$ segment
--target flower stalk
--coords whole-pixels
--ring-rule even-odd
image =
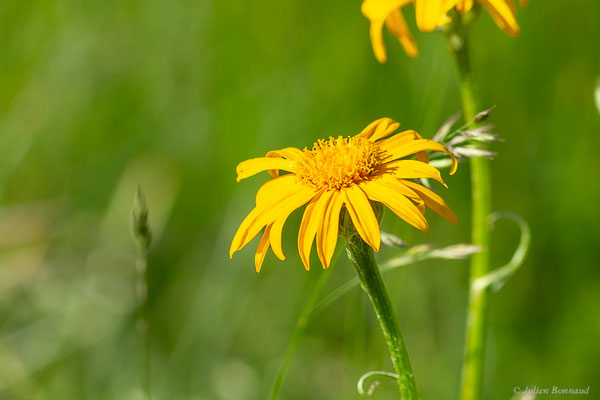
[[[147,399],[151,399],[150,378],[150,351],[149,328],[148,289],[148,278],[147,274],[148,260],[148,251],[152,237],[148,221],[148,209],[143,191],[138,186],[134,201],[134,206],[132,212],[132,232],[136,245],[137,254],[135,263],[136,273],[136,290],[139,307],[139,312],[136,325],[137,330],[141,340],[142,387],[145,393]]]
[[[462,372],[461,400],[473,400],[480,399],[482,390],[490,290],[489,287],[480,290],[471,289],[469,295],[466,325],[465,354]],[[470,270],[470,288],[477,279],[487,275],[490,270],[489,258],[490,250],[490,227],[488,223],[488,216],[490,212],[491,187],[489,159],[477,157],[470,159],[470,168],[472,192],[472,243],[483,250],[472,256]],[[474,119],[480,107],[478,103],[473,76],[469,51],[469,28],[475,15],[474,10],[464,15],[454,13],[451,23],[446,32],[451,51],[455,59],[459,82],[464,116],[466,121]],[[485,150],[484,145],[479,144],[478,149]]]
[[[366,243],[362,239],[355,229],[347,213],[343,213],[342,232],[346,239],[346,245],[348,257],[354,266],[362,288],[368,295],[384,335],[396,376],[400,395],[403,400],[414,400],[419,399],[413,372],[407,349],[398,320],[380,271],[375,259],[373,249]]]

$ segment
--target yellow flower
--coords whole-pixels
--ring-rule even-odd
[[[375,56],[379,62],[384,63],[387,61],[387,57],[382,35],[383,24],[385,23],[389,31],[397,37],[407,54],[412,57],[418,57],[418,52],[416,44],[409,30],[404,17],[400,9],[403,6],[411,2],[411,0],[364,0],[361,7],[362,12],[370,21],[370,36],[373,49]]]
[[[265,228],[255,255],[255,265],[258,273],[269,246],[280,260],[285,260],[281,244],[282,228],[289,215],[296,209],[308,203],[302,219],[298,237],[299,254],[304,265],[308,271],[311,248],[316,236],[317,254],[324,268],[328,268],[336,246],[340,213],[344,205],[360,237],[377,252],[380,246],[379,225],[369,200],[383,204],[408,223],[423,231],[428,230],[428,224],[423,214],[427,206],[451,222],[456,224],[456,216],[441,197],[430,190],[409,180],[415,178],[432,178],[446,186],[437,169],[429,165],[426,151],[436,151],[448,153],[452,158],[451,175],[455,172],[457,166],[455,157],[442,145],[432,140],[423,139],[416,131],[408,130],[389,137],[400,125],[388,118],[382,118],[371,123],[359,134],[353,137],[336,137],[317,141],[312,148],[302,150],[292,147],[268,152],[265,157],[251,159],[240,163],[236,168],[238,181],[267,170],[273,178],[267,181],[257,192],[255,207],[242,222],[233,239],[230,249],[230,258]],[[413,154],[417,156],[417,160],[403,159]],[[280,171],[290,172],[280,175]]]
[[[363,0],[361,11],[370,21],[370,35],[374,53],[378,61],[383,63],[387,60],[385,47],[382,36],[382,29],[384,21],[390,32],[397,37],[408,55],[412,57],[418,56],[418,50],[401,11],[401,7],[413,2],[415,3],[416,20],[418,28],[422,31],[432,31],[438,26],[446,24],[450,20],[446,14],[454,7],[461,13],[466,13],[471,9],[475,0]],[[508,34],[513,37],[519,34],[519,27],[515,18],[515,11],[514,0],[477,0],[490,14],[498,26]],[[525,5],[529,0],[521,0],[521,4]]]

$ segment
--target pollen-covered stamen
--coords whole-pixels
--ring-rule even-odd
[[[304,149],[304,157],[298,162],[296,174],[301,183],[310,185],[318,189],[334,190],[349,186],[365,180],[374,173],[383,160],[383,153],[374,142],[359,136],[344,138],[340,135],[336,138],[330,137],[329,140],[320,140],[314,143],[312,150]]]

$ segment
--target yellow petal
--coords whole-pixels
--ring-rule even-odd
[[[449,11],[460,3],[461,0],[444,0],[443,3],[443,12],[437,24],[439,26],[443,26],[452,21],[451,20],[451,19],[447,14]]]
[[[416,203],[416,206],[422,214],[425,214],[425,204],[422,198],[414,191],[404,184],[403,185],[402,180],[390,175],[383,175],[376,178],[376,180],[380,180],[382,184],[386,185],[393,189],[396,194],[404,196]]]
[[[278,150],[270,151],[266,154],[266,157],[277,158],[285,158],[291,160],[296,160],[302,158],[303,154],[303,151],[297,148],[293,147],[289,147],[282,149]]]
[[[386,139],[380,141],[377,143],[381,146],[388,147],[397,146],[422,138],[416,131],[412,130],[405,130],[394,135]]]
[[[427,222],[422,213],[411,201],[402,194],[395,190],[393,186],[385,184],[384,180],[374,180],[361,183],[360,186],[371,200],[382,203],[392,210],[399,217],[413,226],[423,231],[427,231],[429,228]]]
[[[369,139],[372,141],[375,141],[386,137],[392,133],[397,130],[400,125],[400,123],[394,122],[394,121],[390,119],[389,124],[385,124],[383,123],[379,125],[373,134]]]
[[[463,0],[444,0],[443,3],[443,7],[444,13],[446,13],[456,6]]]
[[[285,260],[285,256],[282,249],[281,239],[282,235],[282,230],[285,223],[290,214],[298,207],[292,209],[290,208],[281,213],[275,222],[274,222],[270,232],[270,236],[271,246],[275,255],[281,260]]]
[[[320,261],[323,266],[324,269],[326,269],[325,264],[325,259],[323,246],[322,233],[321,227],[323,224],[321,223],[317,230],[316,235],[316,242],[317,254]]]
[[[310,265],[309,261],[310,255],[310,246],[308,252],[308,256],[305,255],[304,246],[304,242],[309,238],[305,238],[307,235],[307,229],[311,221],[311,216],[315,207],[317,202],[320,195],[312,199],[307,205],[305,209],[298,234],[298,244],[299,254],[302,262],[306,270],[310,270]],[[312,239],[309,244],[312,246]],[[315,220],[313,217],[313,223]]]
[[[384,117],[385,118],[380,118],[372,122],[365,127],[358,135],[366,138],[370,138],[380,124],[391,120],[390,118]]]
[[[246,178],[266,170],[270,170],[279,169],[291,172],[295,172],[295,165],[294,161],[288,160],[281,158],[262,157],[247,160],[239,163],[236,169],[238,182]]]
[[[389,118],[382,118],[375,121],[370,124],[359,134],[356,136],[361,136],[370,140],[375,141],[384,138],[394,132],[400,125],[399,123],[395,122]]]
[[[375,141],[382,138],[387,136],[397,129],[400,124],[395,122],[389,118],[381,118],[371,123],[361,131],[361,133],[357,135],[372,140],[370,141]]]
[[[257,250],[255,254],[255,263],[256,273],[260,272],[262,264],[269,247],[269,240],[271,225],[267,225],[259,243]]]
[[[410,3],[413,0],[364,0],[361,6],[361,11],[365,17],[372,21],[373,20],[384,20],[392,11]]]
[[[508,0],[479,0],[480,2],[492,17],[498,26],[508,34],[509,36],[514,37],[518,35],[520,30],[515,18],[515,15]]]
[[[386,170],[390,170],[395,177],[407,179],[422,178],[430,178],[436,180],[447,187],[447,186],[443,180],[438,169],[424,162],[412,160],[399,160],[384,164]]]
[[[295,161],[302,158],[303,153],[300,149],[292,147],[282,149],[273,151],[269,151],[266,155],[266,157],[271,158],[284,158]],[[279,170],[275,169],[276,170],[268,170],[268,172],[271,176],[275,177],[279,176]]]
[[[404,180],[400,181],[407,186],[419,195],[423,200],[427,206],[444,218],[453,224],[457,224],[457,217],[444,200],[438,195],[432,191],[428,189],[423,186],[410,181]]]
[[[457,3],[456,8],[460,13],[465,13],[471,10],[471,9],[473,5],[473,0],[462,0]]]
[[[365,193],[357,186],[352,186],[343,189],[345,206],[357,231],[363,240],[372,247],[375,251],[379,251],[380,243],[380,234],[379,225],[375,215]]]
[[[509,7],[513,15],[516,15],[516,6],[514,0],[505,0],[506,3]]]
[[[340,191],[334,191],[324,216],[323,221],[317,234],[317,250],[321,246],[320,256],[319,256],[324,269],[327,269],[329,266],[336,247],[338,237],[339,219],[341,208],[344,202],[344,197]]]
[[[386,20],[386,25],[389,31],[396,36],[407,54],[411,57],[416,58],[418,55],[418,50],[414,39],[410,32],[403,15],[400,9],[396,9],[390,13]]]
[[[384,22],[391,12],[409,3],[412,0],[365,0],[362,4],[361,9],[362,13],[370,20],[370,36],[373,49],[375,56],[380,63],[384,63],[387,61],[386,52],[382,36],[382,29]]]
[[[242,222],[233,239],[230,248],[230,259],[234,252],[241,249],[261,231],[264,226],[272,223],[282,215],[288,214],[295,209],[300,207],[310,200],[315,194],[314,190],[308,188],[301,185],[294,187],[286,188],[286,192],[279,193],[278,196],[263,204],[257,205]]]
[[[384,20],[377,20],[371,21],[370,28],[370,37],[373,50],[375,56],[377,60],[381,63],[387,63],[387,58],[385,46],[383,39],[382,28],[383,28]]]
[[[453,154],[444,146],[437,142],[427,139],[420,139],[418,140],[413,140],[407,143],[385,143],[380,146],[380,149],[389,153],[389,161],[405,157],[412,154],[423,151],[436,151],[443,152],[451,156],[452,160],[452,166],[450,171],[450,175],[454,174],[457,168],[457,161]]]
[[[416,202],[423,202],[419,195],[408,187],[406,185],[402,184],[400,180],[390,175],[383,175],[373,180],[378,181],[387,186],[391,187],[396,193],[396,194],[404,196]]]
[[[444,13],[444,0],[415,0],[416,16],[417,25],[421,31],[431,31],[435,29],[440,19]]]
[[[320,224],[321,224],[326,210],[333,193],[332,191],[324,191],[319,195],[315,196],[307,206],[303,216],[298,236],[298,246],[300,257],[307,271],[310,269],[310,253],[314,239]]]
[[[275,255],[281,260],[285,260],[285,256],[283,252],[281,243],[282,239],[282,230],[284,225],[286,221],[289,216],[294,210],[290,210],[290,212],[280,214],[280,215],[274,222],[270,232],[270,236],[271,246]]]
[[[293,191],[298,188],[297,177],[293,174],[286,174],[269,180],[262,185],[257,192],[255,201],[257,205],[263,205],[269,203],[272,199],[277,197],[282,193]]]
[[[377,143],[382,147],[387,148],[396,147],[401,145],[415,140],[422,139],[422,136],[414,130],[407,130],[398,133],[390,138],[383,140]],[[425,151],[415,153],[418,160],[427,163],[429,162],[429,157]]]
[[[377,142],[380,148],[385,149],[399,146],[401,145],[418,139],[416,136],[417,132],[413,130],[407,130],[398,133],[393,136]]]

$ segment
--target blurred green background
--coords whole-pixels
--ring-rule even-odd
[[[140,342],[135,329],[135,246],[130,234],[130,213],[136,188],[140,183],[147,195],[154,238],[149,258],[151,372],[154,399],[264,399],[268,395],[300,310],[322,272],[313,253],[313,270],[305,273],[294,245],[301,212],[296,212],[284,228],[285,263],[268,254],[260,275],[253,270],[255,240],[230,261],[227,250],[236,228],[252,207],[256,190],[267,178],[266,173],[236,184],[235,167],[238,162],[290,144],[301,148],[330,135],[352,135],[376,118],[388,116],[429,138],[460,107],[453,65],[441,33],[416,33],[413,16],[408,17],[422,55],[410,60],[386,30],[389,63],[380,66],[371,53],[367,20],[360,14],[360,1],[141,1],[8,0],[0,2],[0,399],[140,399]],[[514,210],[530,222],[533,238],[530,254],[521,270],[493,297],[485,378],[485,399],[509,399],[515,387],[591,387],[589,399],[600,397],[600,262],[600,114],[593,97],[600,70],[600,4],[597,0],[562,1],[535,1],[517,12],[522,34],[511,40],[483,14],[474,28],[474,62],[484,106],[497,105],[491,120],[505,141],[494,146],[499,154],[493,163],[494,210]],[[388,273],[387,278],[407,341],[421,395],[426,399],[457,399],[462,354],[468,261],[430,261]],[[281,399],[356,399],[355,382],[367,370],[391,368],[382,336],[364,294],[355,289],[311,320],[282,389]],[[463,163],[443,194],[460,219],[454,226],[429,212],[430,233],[419,233],[387,212],[383,226],[412,244],[429,243],[441,246],[469,241],[469,167]],[[493,234],[493,265],[507,262],[518,241],[518,229],[509,222],[499,222]],[[342,253],[324,292],[328,293],[353,276],[353,269]],[[396,392],[393,382],[384,382],[373,398],[388,398]],[[384,249],[377,255],[381,261],[398,254],[400,250]]]

